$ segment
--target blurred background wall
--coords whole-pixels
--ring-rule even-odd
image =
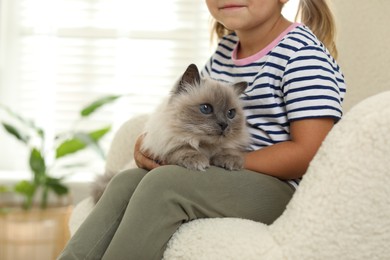
[[[333,0],[332,5],[337,25],[337,41],[339,53],[338,60],[347,80],[347,94],[344,107],[346,111],[350,109],[355,104],[367,97],[383,91],[390,90],[390,7],[390,0],[374,0],[370,1],[362,0]]]

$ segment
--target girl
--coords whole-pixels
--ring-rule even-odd
[[[199,218],[226,217],[239,217],[271,224],[284,210],[317,150],[332,127],[342,116],[341,106],[345,91],[343,75],[334,59],[337,55],[334,39],[334,21],[325,0],[300,0],[300,11],[303,24],[291,23],[281,15],[282,6],[289,0],[206,0],[209,11],[216,20],[215,31],[221,39],[217,49],[202,71],[203,76],[229,82],[247,81],[249,85],[243,99],[248,124],[252,137],[252,151],[247,153],[243,170],[231,172],[213,166],[201,174],[178,166],[168,165],[161,166],[140,151],[142,136],[138,139],[135,149],[135,159],[139,168],[122,172],[113,179],[90,215],[70,241],[59,259],[161,259],[169,239],[181,224]]]

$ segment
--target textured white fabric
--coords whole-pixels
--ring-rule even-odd
[[[173,236],[164,255],[165,259],[205,260],[248,259],[300,259],[388,259],[390,252],[390,192],[389,186],[390,180],[390,91],[369,98],[354,107],[335,127],[330,133],[312,162],[297,191],[283,215],[270,226],[243,219],[224,218],[196,220],[183,225]],[[87,202],[82,207],[76,206],[73,215],[87,214],[92,204]],[[73,233],[79,224],[81,217],[72,216],[70,224]]]
[[[70,217],[69,221],[69,225],[70,233],[73,237],[73,235],[84,221],[92,209],[94,205],[94,203],[92,197],[88,197],[77,204],[73,210],[73,212]]]
[[[246,220],[224,219],[211,219],[194,221],[182,226],[173,236],[165,253],[165,259],[300,259],[388,259],[390,255],[390,181],[390,91],[370,98],[355,106],[331,132],[311,164],[298,189],[283,215],[269,227]]]
[[[105,169],[106,172],[117,173],[124,169],[129,164],[129,160],[133,157],[133,151],[136,139],[141,133],[148,118],[148,115],[144,114],[143,115],[139,115],[125,122],[118,130],[115,135],[108,151]]]

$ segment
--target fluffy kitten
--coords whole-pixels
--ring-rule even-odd
[[[141,149],[150,154],[157,160],[169,164],[179,165],[194,170],[204,170],[211,165],[222,167],[231,170],[241,169],[243,165],[243,153],[249,144],[249,136],[246,126],[245,116],[241,106],[239,97],[247,87],[247,83],[243,82],[232,84],[228,84],[209,79],[201,79],[197,67],[191,63],[172,91],[170,97],[161,104],[146,124],[145,131],[146,135]]]
[[[249,145],[250,139],[246,126],[246,122],[239,97],[247,87],[247,83],[227,84],[208,79],[201,79],[197,67],[191,64],[174,87],[170,95],[157,109],[148,120],[143,131],[145,135],[141,150],[152,155],[156,161],[162,161],[168,164],[180,165],[193,170],[204,170],[211,165],[219,166],[231,170],[237,170],[243,167],[243,153]],[[117,172],[108,171],[97,178],[92,185],[91,194],[95,202],[99,200],[109,182]],[[133,159],[129,157],[129,161],[122,170],[136,167]],[[115,138],[125,138],[129,133],[117,133]],[[123,139],[115,142],[124,142]]]

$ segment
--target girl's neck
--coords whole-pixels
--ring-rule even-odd
[[[236,31],[236,33],[239,39],[239,45],[237,51],[237,58],[240,59],[246,58],[253,55],[257,53],[263,49],[267,46],[285,30],[289,27],[292,23],[281,15],[270,22],[258,27],[254,28],[250,30]]]

